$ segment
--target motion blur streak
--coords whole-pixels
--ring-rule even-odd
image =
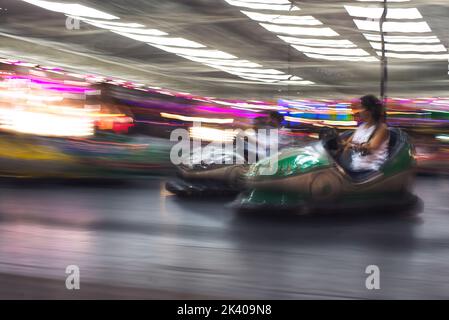
[[[222,124],[227,123],[232,123],[234,119],[218,119],[208,118],[192,117],[179,115],[166,113],[161,113],[161,116],[165,118],[172,119],[176,119],[186,121],[197,122],[214,123],[218,123]]]
[[[286,299],[309,298],[368,299],[448,298],[449,294],[449,196],[449,111],[447,43],[449,4],[440,0],[417,1],[389,0],[385,37],[381,37],[378,21],[384,4],[382,0],[338,1],[240,0],[195,1],[173,0],[82,0],[0,0],[0,298],[83,298]],[[370,171],[353,170],[342,152],[354,130],[371,114],[359,97],[378,93],[381,79],[386,86],[385,110],[373,115],[386,122],[388,138]],[[81,290],[66,290],[66,269],[70,264],[80,267]],[[366,290],[366,266],[379,266],[381,290]],[[371,156],[369,143],[352,146],[356,159]],[[386,48],[388,77],[380,77],[381,49]],[[365,138],[383,129],[383,125],[371,127]],[[382,104],[373,98],[373,110]]]
[[[262,217],[236,215],[223,208],[226,200],[199,199],[186,202],[162,193],[159,180],[114,186],[100,185],[86,187],[74,185],[57,186],[45,184],[31,185],[1,185],[0,211],[2,219],[0,236],[1,282],[11,286],[0,286],[0,297],[55,297],[171,298],[175,297],[210,298],[298,299],[303,298],[445,298],[447,294],[447,239],[448,217],[446,209],[449,204],[445,195],[449,189],[448,181],[443,178],[420,178],[417,185],[417,193],[426,200],[426,208],[422,216],[402,215],[363,217],[355,215],[314,218],[300,217]],[[82,289],[77,294],[61,288],[61,274],[70,263],[81,267]],[[364,286],[364,268],[374,260],[382,266],[381,291],[367,291]]]
[[[94,134],[94,130],[93,119],[86,117],[80,117],[68,116],[57,114],[46,114],[41,112],[37,112],[16,110],[6,110],[0,109],[0,129],[23,133],[50,136],[67,136],[71,137],[90,136]]]

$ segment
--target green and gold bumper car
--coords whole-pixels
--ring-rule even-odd
[[[350,169],[349,163],[343,163],[335,149],[338,143],[326,138],[301,148],[285,149],[276,155],[262,160],[250,167],[246,175],[246,190],[233,202],[232,207],[242,210],[253,210],[304,209],[308,211],[347,210],[363,208],[403,208],[407,206],[416,204],[419,200],[410,191],[413,184],[413,176],[415,161],[413,153],[413,147],[410,143],[407,135],[399,129],[390,128],[389,157],[379,170],[373,171],[355,172]],[[347,131],[340,136],[336,135],[337,139],[348,136],[352,133]]]

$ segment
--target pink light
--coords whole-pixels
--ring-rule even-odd
[[[33,83],[39,84],[45,89],[59,91],[78,93],[82,93],[88,91],[94,91],[90,88],[71,86],[65,85],[64,81],[52,80],[44,80],[40,78],[28,75],[23,76],[19,75],[15,75],[11,76],[7,75],[2,77],[6,79],[17,79],[28,80]]]
[[[247,118],[254,118],[260,116],[261,116],[261,114],[252,112],[239,111],[235,109],[226,109],[217,107],[209,106],[200,106],[195,108],[198,110],[212,113],[231,114],[236,117]]]

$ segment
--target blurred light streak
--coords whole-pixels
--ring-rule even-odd
[[[189,127],[189,133],[191,138],[198,139],[206,141],[223,142],[229,142],[233,141],[236,134],[235,130],[229,129],[226,130],[206,127],[195,127]]]
[[[327,60],[344,61],[361,61],[372,62],[378,60],[374,58],[370,58],[361,60],[353,57],[364,56],[370,56],[370,54],[362,49],[357,49],[357,46],[349,40],[335,40],[332,42],[328,40],[300,38],[289,37],[278,35],[280,34],[308,36],[329,37],[335,37],[340,35],[330,27],[297,27],[300,26],[312,26],[323,25],[323,23],[312,16],[284,15],[269,14],[260,12],[256,12],[241,10],[241,12],[253,20],[259,22],[260,25],[269,31],[274,33],[282,40],[288,43],[321,47],[313,52],[313,48],[301,46],[292,46],[296,49],[311,58]],[[300,81],[294,81],[292,82],[281,82],[276,84],[305,84]],[[230,5],[239,6],[235,1],[230,1],[226,0]],[[251,80],[258,80],[254,78],[242,77]],[[316,53],[318,55],[310,55],[309,52]],[[291,6],[288,12],[293,11]],[[332,58],[339,55],[343,57]],[[338,50],[332,48],[341,48],[343,49]],[[275,81],[268,81],[275,84]],[[330,45],[326,48],[326,43]],[[356,48],[354,49],[345,49],[346,48]]]
[[[48,136],[66,136],[77,137],[90,136],[94,134],[93,118],[78,116],[69,116],[61,114],[56,114],[23,110],[17,109],[2,109],[0,111],[0,129],[16,132]]]
[[[327,60],[334,61],[355,61],[374,62],[379,60],[375,57],[370,56],[368,57],[355,57],[345,56],[327,55],[312,53],[303,53],[310,58]]]
[[[441,41],[435,36],[392,36],[386,35],[384,40],[388,43],[438,43]],[[380,35],[374,34],[366,34],[364,33],[365,38],[370,41],[376,41],[380,43],[381,39]]]
[[[106,19],[106,20],[119,19],[119,18],[115,16],[80,4],[55,2],[39,0],[21,0],[23,1],[40,7],[51,11],[91,18]]]
[[[448,142],[449,142],[449,135],[438,135],[434,137],[436,138],[436,139],[441,141]]]
[[[355,1],[364,2],[384,2],[384,0],[357,0]],[[387,2],[408,2],[411,0],[387,0]]]
[[[322,25],[322,22],[316,19],[312,16],[292,16],[288,15],[266,14],[261,13],[245,11],[241,10],[242,13],[246,15],[253,20],[263,22],[267,22],[275,24],[303,25]]]
[[[66,14],[70,17],[74,19],[82,21],[88,23],[95,23],[100,24],[100,23],[106,27],[112,26],[113,27],[137,28],[142,28],[146,26],[138,23],[137,23],[115,22],[117,21],[105,21],[99,20],[89,19],[79,16],[68,14]],[[159,34],[156,35],[165,35],[167,34],[159,30]],[[129,29],[132,30],[134,29]]]
[[[263,27],[269,31],[276,33],[291,35],[297,35],[316,36],[333,37],[340,35],[332,29],[328,27],[316,28],[318,27],[307,27],[285,26],[281,26],[273,24],[258,23]]]
[[[292,3],[288,1],[278,0],[279,1],[273,0],[265,1],[263,0],[255,2],[251,1],[239,0],[224,0],[231,5],[253,9],[257,9],[277,11],[299,11],[300,9],[292,4]]]
[[[447,52],[447,50],[442,44],[430,45],[423,45],[401,44],[392,44],[386,43],[385,46],[386,50],[390,51],[405,52],[411,52],[409,51],[416,52]],[[381,44],[376,42],[370,42],[371,46],[376,50],[381,50]]]
[[[113,26],[96,22],[86,21],[85,20],[86,23],[102,29],[106,29],[117,33],[130,34],[142,35],[163,36],[168,35],[167,33],[156,29],[150,29],[138,27],[127,27]]]
[[[162,37],[142,35],[137,35],[130,33],[126,33],[113,31],[118,34],[138,41],[145,42],[157,45],[162,45],[175,46],[193,48],[204,48],[205,46],[197,42],[189,40],[182,38]]]
[[[207,118],[199,117],[185,116],[176,114],[172,114],[163,112],[159,114],[164,118],[178,120],[190,122],[196,122],[213,123],[222,124],[233,123],[235,119],[227,119]]]
[[[351,16],[367,18],[372,19],[380,19],[383,12],[383,8],[353,6],[345,5],[344,7]],[[389,8],[387,12],[387,19],[419,19],[423,18],[421,14],[417,8]]]
[[[448,54],[420,54],[406,53],[402,53],[386,52],[386,56],[389,57],[403,59],[414,59],[435,60],[448,60],[449,56]],[[377,51],[376,53],[380,56],[381,56],[381,52]]]
[[[310,47],[297,45],[293,45],[293,47],[299,51],[306,53],[312,53],[324,55],[339,55],[351,57],[356,56],[369,56],[369,53],[362,49],[358,48],[351,48],[347,49],[343,48],[324,48]]]
[[[432,31],[426,21],[421,21],[419,22],[384,22],[384,32],[412,33],[424,33]],[[379,23],[375,21],[364,20],[354,19],[355,23],[360,30],[375,31],[379,32],[380,28]]]
[[[89,18],[100,18],[97,16],[92,16],[88,13],[97,12],[101,12],[88,7],[83,7],[83,12],[77,11],[79,5],[55,3],[37,0],[27,0],[27,2],[52,11],[61,12],[65,13],[69,17],[76,17],[88,24],[117,33],[121,35],[138,41],[142,41],[161,50],[172,53],[185,58],[195,61],[195,58],[202,58],[217,59],[219,66],[220,60],[233,59],[238,59],[233,55],[219,50],[209,49],[202,49],[207,47],[196,42],[181,38],[172,37],[162,38],[169,33],[155,29],[146,29],[144,25],[138,24],[117,22],[113,23],[105,22],[100,20],[88,19]],[[273,6],[269,4],[256,3],[246,0],[242,1],[238,1],[239,3],[260,6]],[[309,85],[314,83],[310,81],[295,81],[287,84],[294,85]],[[250,76],[245,78],[262,83],[270,83],[270,81],[265,81],[262,79],[252,77]],[[153,38],[142,38],[138,35],[146,35],[161,36],[161,39]],[[217,69],[216,64],[212,62],[208,66]],[[69,12],[69,7],[73,5],[73,11]],[[292,5],[288,4],[288,8],[292,9]],[[118,19],[118,17],[110,15],[108,16]],[[285,76],[290,77],[290,75]]]
[[[348,40],[342,40],[324,39],[302,38],[293,37],[285,36],[277,36],[281,39],[288,43],[295,44],[311,46],[326,47],[346,48],[350,48],[357,47],[355,44]]]
[[[326,125],[335,126],[348,127],[357,126],[357,122],[355,121],[340,121],[332,120],[314,119],[310,119],[297,117],[285,116],[284,118],[286,121],[293,122],[310,124],[318,126],[322,126]]]

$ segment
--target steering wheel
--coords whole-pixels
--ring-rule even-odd
[[[333,154],[337,154],[342,150],[343,142],[340,136],[335,128],[329,127],[324,127],[320,129],[319,136],[320,142],[321,140],[324,147],[324,148]]]

